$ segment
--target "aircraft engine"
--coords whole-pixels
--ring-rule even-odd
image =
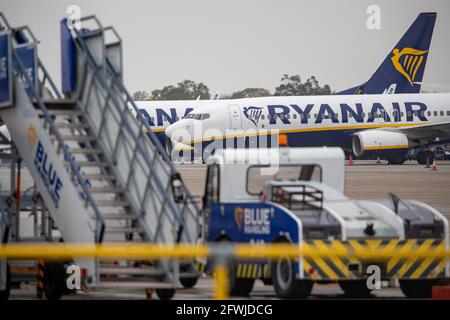
[[[353,136],[352,145],[353,152],[357,157],[364,156],[374,156],[386,158],[402,158],[407,154],[409,147],[409,141],[407,135],[400,132],[383,130],[365,130],[357,133]]]

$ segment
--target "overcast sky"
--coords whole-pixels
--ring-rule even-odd
[[[131,93],[138,90],[152,90],[187,79],[205,82],[212,92],[228,93],[248,87],[262,87],[273,91],[284,73],[299,74],[303,79],[316,74],[321,84],[328,83],[333,90],[340,90],[363,83],[375,70],[420,12],[435,10],[438,14],[423,82],[444,87],[439,91],[450,91],[450,0],[417,0],[377,1],[355,0],[338,1],[264,0],[143,0],[87,1],[65,0],[1,0],[1,8],[13,26],[28,24],[41,42],[39,46],[40,57],[56,81],[60,84],[59,20],[65,16],[67,7],[72,4],[78,5],[83,15],[96,14],[104,25],[113,25],[122,37],[124,46],[125,84]],[[381,30],[369,30],[366,26],[366,8],[373,3],[381,8]]]

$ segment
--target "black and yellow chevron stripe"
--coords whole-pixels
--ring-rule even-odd
[[[196,264],[198,272],[203,273],[205,273],[206,269],[206,264],[198,261],[197,262]]]
[[[37,261],[36,276],[36,281],[37,279],[36,286],[36,295],[37,299],[43,299],[44,295],[44,261],[40,259]]]
[[[387,273],[390,278],[409,279],[427,279],[440,277],[444,274],[445,268],[445,260],[441,259],[427,258],[423,259],[411,258],[405,259],[393,258],[388,261],[387,266]],[[408,248],[420,249],[432,252],[433,251],[443,250],[445,247],[445,242],[441,240],[426,239],[428,240],[408,240],[401,245]]]
[[[336,280],[365,278],[367,266],[373,264],[379,265],[381,269],[383,277],[390,279],[394,278],[403,279],[415,279],[436,278],[444,275],[445,267],[445,260],[430,258],[420,259],[410,258],[406,259],[400,258],[391,258],[390,260],[378,263],[374,262],[361,262],[351,258],[331,257],[333,258],[315,257],[303,258],[304,277],[314,280]],[[402,242],[398,240],[349,240],[348,242],[319,240],[306,241],[306,244],[317,250],[328,248],[330,246],[337,248],[343,246],[354,250],[366,248],[371,250],[386,249],[399,249],[442,250],[445,245],[444,240],[435,240],[431,239],[423,240],[414,239]]]
[[[261,266],[255,263],[239,263],[236,268],[236,274],[237,278],[259,278],[261,274]]]

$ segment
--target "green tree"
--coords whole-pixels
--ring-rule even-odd
[[[242,90],[234,92],[230,97],[232,99],[245,98],[260,97],[264,97],[271,96],[271,94],[269,90],[262,88],[247,88]]]
[[[329,85],[320,86],[318,81],[315,76],[312,76],[303,83],[299,75],[290,76],[286,74],[281,78],[281,84],[277,87],[276,87],[274,95],[277,96],[292,96],[315,95],[326,95],[331,94],[331,90]]]
[[[136,91],[133,95],[132,97],[134,101],[146,101],[151,99],[151,94],[146,91]]]
[[[153,90],[151,94],[151,100],[194,100],[198,98],[203,99],[210,99],[211,97],[210,90],[206,85],[201,82],[197,83],[191,80],[185,80],[182,82],[177,83],[177,86],[170,85],[166,86],[161,89]]]

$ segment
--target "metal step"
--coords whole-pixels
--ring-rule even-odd
[[[102,217],[106,220],[135,220],[138,218],[134,216],[129,214],[113,213],[102,213]],[[95,216],[96,215],[92,215],[93,219]]]
[[[102,150],[97,148],[68,148],[68,151],[72,154],[101,154],[102,152]]]
[[[116,194],[119,193],[123,193],[123,189],[122,188],[106,187],[91,187],[89,189],[91,193],[112,193]],[[83,192],[83,188],[79,187],[77,189],[78,192]]]
[[[124,275],[122,274],[129,275],[142,275],[161,276],[165,274],[165,272],[164,271],[149,267],[145,268],[135,267],[100,267],[99,271],[101,275]]]
[[[174,288],[173,284],[161,282],[151,281],[131,281],[127,280],[129,281],[100,281],[100,282],[97,286],[97,288],[117,288],[121,289],[136,288]]]
[[[99,206],[106,206],[117,207],[124,207],[128,206],[128,203],[126,201],[108,200],[97,200],[95,201],[98,207]]]
[[[81,111],[77,110],[65,109],[67,110],[61,109],[48,109],[48,113],[52,116],[80,116],[84,113]],[[43,111],[40,109],[35,110],[37,111],[38,115],[43,115]]]
[[[95,140],[95,137],[87,135],[61,135],[61,138],[65,141],[71,141],[82,142],[86,142]],[[51,138],[55,138],[55,136],[50,134]]]
[[[134,227],[106,227],[105,232],[108,233],[138,233],[142,232],[142,229]]]
[[[73,161],[75,162],[75,166],[80,167],[108,167],[110,163],[106,162],[90,161]],[[67,168],[68,167],[70,166],[69,162],[65,161],[64,164]]]
[[[113,175],[95,174],[83,174],[83,178],[84,178],[87,180],[108,180],[108,181],[112,180],[116,180],[116,177]]]
[[[76,107],[76,102],[72,100],[62,99],[46,99],[42,101],[46,107],[49,111],[52,110],[74,110]],[[33,102],[33,106],[34,104],[35,108],[39,108],[38,102],[34,101]]]
[[[88,129],[90,125],[82,123],[64,122],[56,122],[55,124],[56,128],[65,129],[63,128],[74,129]]]

